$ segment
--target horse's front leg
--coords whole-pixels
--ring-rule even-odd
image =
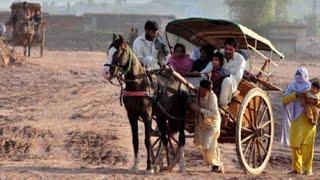
[[[132,140],[134,152],[134,161],[133,165],[131,169],[131,171],[137,173],[139,170],[139,163],[138,150],[139,146],[138,131],[138,120],[139,116],[135,114],[131,113],[128,112],[128,115],[130,123],[132,135]]]
[[[25,43],[23,46],[24,53],[24,57],[28,56],[27,55],[27,47]]]
[[[185,126],[185,122],[184,120],[180,120],[179,125],[179,146],[178,144],[179,148],[179,170],[180,172],[184,172],[185,170],[185,158],[184,154],[185,138],[184,128]]]
[[[31,57],[31,40],[29,40],[27,48],[28,48],[28,57]]]
[[[152,130],[151,124],[152,118],[151,113],[147,113],[143,115],[142,118],[144,122],[145,128],[145,145],[147,152],[147,166],[146,170],[151,172],[152,174],[153,169],[151,167],[151,149],[150,138],[151,128]]]

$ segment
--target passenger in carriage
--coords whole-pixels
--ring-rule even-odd
[[[32,20],[35,26],[34,25],[35,29],[35,35],[38,39],[39,38],[39,34],[41,19],[42,21],[41,11],[39,10],[37,10],[34,15],[33,14]]]
[[[225,41],[224,47],[225,45],[224,52],[224,58],[222,68],[224,72],[224,76],[219,80],[222,80],[220,94],[219,99],[219,103],[222,108],[227,111],[228,111],[228,105],[231,101],[233,95],[237,90],[238,85],[240,82],[243,76],[246,64],[246,61],[242,55],[237,52],[238,43],[237,42],[234,38],[230,38]],[[212,72],[213,68],[213,64],[209,63],[204,70],[201,71],[201,74],[207,74]]]
[[[217,96],[218,98],[220,95],[221,85],[223,80],[226,76],[225,69],[224,71],[223,64],[224,64],[223,55],[220,53],[215,53],[213,56],[213,60],[211,61],[212,65],[213,68],[211,72],[211,76],[210,78],[212,82],[212,89]]]
[[[190,109],[197,114],[198,119],[197,120],[194,135],[195,145],[200,148],[204,159],[207,164],[210,165],[212,171],[217,172],[224,172],[223,164],[220,158],[220,151],[218,143],[218,139],[220,135],[221,117],[218,109],[218,105],[217,98],[211,89],[211,81],[204,79],[200,82],[200,86],[198,90],[199,100],[197,104],[194,103],[190,105]]]
[[[224,78],[222,82],[221,89],[221,93],[219,98],[219,102],[221,107],[226,110],[228,109],[228,105],[231,101],[233,94],[237,91],[238,85],[240,82],[243,76],[246,65],[246,61],[243,57],[243,56],[236,52],[238,46],[238,42],[233,38],[230,38],[225,41],[224,48],[224,61],[223,68],[225,72],[225,74],[229,76],[225,78]]]
[[[212,45],[208,44],[201,47],[200,52],[201,53],[200,58],[193,62],[193,66],[191,72],[194,72],[191,74],[197,74],[197,72],[201,72],[209,63],[211,60],[214,53],[214,47]]]
[[[218,52],[216,52],[213,56],[211,63],[208,64],[206,68],[199,73],[203,77],[205,77],[211,80],[212,81],[213,89],[214,92],[217,96],[218,98],[220,95],[221,85],[224,78],[227,77],[226,73],[223,67],[224,63],[224,58],[222,54]]]
[[[27,2],[23,2],[22,10],[20,16],[22,22],[23,20],[23,22],[28,24],[29,26],[31,22],[31,12],[29,8],[28,10],[28,4]]]
[[[170,65],[173,69],[179,73],[184,76],[190,73],[193,63],[188,54],[186,54],[186,49],[185,45],[178,43],[174,46],[174,52],[172,56],[169,59],[168,65]]]

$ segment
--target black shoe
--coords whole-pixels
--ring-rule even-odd
[[[213,172],[217,172],[219,170],[219,166],[213,165],[211,171]]]
[[[223,173],[224,175],[224,166],[222,165],[219,166],[213,165],[211,171],[214,172],[219,173]]]

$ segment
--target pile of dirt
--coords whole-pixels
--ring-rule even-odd
[[[126,150],[120,147],[116,147],[112,141],[119,139],[117,136],[108,134],[102,135],[91,131],[83,133],[71,131],[73,132],[68,133],[69,137],[66,143],[66,147],[68,151],[75,160],[80,160],[88,163],[97,165],[100,164],[116,165],[119,164],[127,164],[129,160],[128,159],[128,155],[126,154]]]
[[[24,57],[21,53],[15,52],[12,50],[10,50],[8,46],[1,40],[0,41],[0,66],[4,66],[12,64],[15,65],[21,65],[24,60],[25,60]]]
[[[8,64],[9,62],[9,50],[8,48],[2,40],[0,40],[0,65],[3,66]]]
[[[18,127],[19,126],[11,127],[8,126],[0,128],[0,157],[3,158],[19,161],[21,161],[25,159],[30,158],[36,159],[45,157],[50,152],[51,146],[51,142],[53,138],[53,134],[48,130],[41,130],[34,128],[30,126]]]

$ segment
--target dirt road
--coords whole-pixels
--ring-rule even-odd
[[[146,166],[142,123],[139,127],[140,140],[141,172],[137,174],[133,174],[128,171],[132,163],[132,157],[131,132],[124,108],[119,105],[119,89],[106,82],[101,76],[101,67],[105,57],[105,53],[95,52],[47,51],[43,59],[36,58],[28,59],[20,65],[13,65],[0,69],[0,159],[0,179],[122,179],[242,179],[246,178],[255,179],[286,179],[291,178],[295,179],[306,178],[302,176],[290,176],[286,174],[290,169],[290,149],[279,144],[280,116],[280,94],[272,94],[272,101],[274,105],[276,124],[276,141],[274,145],[272,157],[264,173],[258,176],[245,175],[239,167],[234,144],[222,144],[222,159],[225,165],[226,173],[222,174],[211,173],[202,161],[200,152],[194,148],[191,139],[187,139],[186,151],[187,171],[181,174],[176,171],[170,173],[166,172],[154,175],[147,174],[144,170]],[[283,87],[289,82],[297,66],[304,65],[309,69],[311,76],[319,75],[320,64],[312,60],[290,61],[278,69],[272,79]],[[315,178],[320,174],[320,149],[317,144],[314,164]]]

